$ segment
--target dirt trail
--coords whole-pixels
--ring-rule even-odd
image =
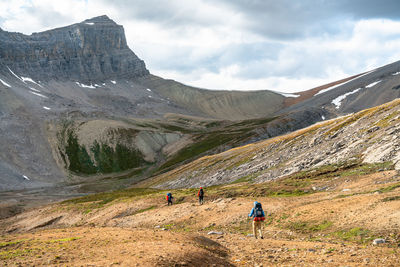
[[[354,266],[367,265],[400,266],[399,246],[400,186],[395,172],[382,172],[376,174],[335,180],[337,186],[331,190],[298,197],[269,197],[259,198],[268,214],[264,229],[264,240],[251,237],[251,221],[246,218],[255,197],[242,197],[206,196],[206,204],[199,206],[194,196],[177,196],[178,203],[167,207],[162,195],[122,199],[99,206],[98,202],[78,204],[57,204],[33,210],[5,220],[0,221],[0,259],[3,266],[57,266],[61,265],[84,266],[242,266]],[[384,237],[388,243],[372,246],[372,240],[378,237]],[[209,231],[222,231],[222,235],[208,235]]]

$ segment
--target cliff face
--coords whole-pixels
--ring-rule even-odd
[[[0,70],[8,72],[7,66],[18,74],[28,76],[38,80],[68,80],[75,79],[82,81],[104,80],[110,78],[134,78],[149,74],[144,62],[131,51],[127,45],[123,27],[117,24],[106,16],[100,16],[76,24],[39,33],[34,33],[30,36],[19,33],[13,33],[0,30]]]

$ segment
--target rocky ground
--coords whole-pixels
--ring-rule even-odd
[[[175,202],[174,206],[166,206],[164,199],[165,191],[145,189],[133,189],[88,196],[32,210],[1,221],[0,258],[4,266],[58,266],[62,265],[85,266],[271,266],[398,266],[400,262],[398,245],[400,241],[398,226],[400,219],[400,178],[395,170],[366,172],[356,168],[337,171],[333,179],[317,178],[296,178],[292,176],[279,182],[254,185],[245,183],[206,188],[206,203],[201,206],[197,203],[194,190],[174,190]],[[254,200],[261,201],[268,215],[264,227],[264,240],[251,237],[251,222],[246,218]],[[300,183],[305,180],[311,181],[309,185],[317,190],[310,192],[291,190],[286,184],[296,181]],[[276,192],[279,185],[287,193],[272,195],[265,190],[272,189]],[[373,240],[383,238],[386,243],[373,245]]]

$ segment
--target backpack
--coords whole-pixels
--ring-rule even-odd
[[[168,193],[166,198],[168,202],[169,201],[172,200],[172,194],[170,193]]]
[[[203,197],[204,196],[204,192],[203,189],[200,189],[199,194],[200,197]]]
[[[261,203],[257,203],[255,206],[254,211],[255,217],[264,217],[263,215],[263,211]]]

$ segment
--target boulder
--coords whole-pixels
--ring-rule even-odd
[[[373,241],[373,245],[376,245],[386,243],[386,240],[382,238],[377,238],[379,239],[374,239]]]

